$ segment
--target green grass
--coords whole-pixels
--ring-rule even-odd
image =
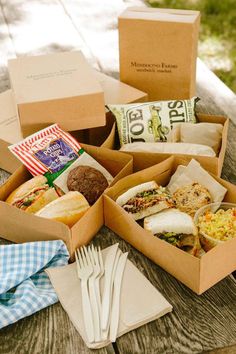
[[[199,56],[220,79],[236,93],[236,0],[148,0],[147,2],[154,7],[197,10],[201,11],[201,23],[199,49]]]

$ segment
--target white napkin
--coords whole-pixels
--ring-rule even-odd
[[[172,306],[168,302],[130,261],[127,260],[123,276],[120,303],[120,317],[117,337],[118,337],[142,325],[159,318],[172,310]],[[64,267],[49,269],[47,271],[53,286],[63,307],[67,313],[70,319],[88,347],[94,349],[104,347],[110,343],[108,340],[97,343],[88,343],[87,340],[83,320],[80,280],[78,279],[75,262],[72,264]],[[103,260],[105,260],[107,248],[102,251]]]

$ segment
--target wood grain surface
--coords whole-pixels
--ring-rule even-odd
[[[0,93],[10,87],[7,69],[7,58],[28,54],[39,54],[58,51],[81,49],[94,67],[118,78],[118,49],[117,16],[126,6],[143,4],[141,0],[100,0],[95,4],[93,0],[0,0]],[[116,343],[95,353],[120,353],[124,354],[135,353],[206,353],[231,354],[236,353],[236,283],[232,275],[226,278],[202,295],[198,296],[122,240],[104,226],[92,241],[103,248],[118,241],[123,251],[129,251],[129,258],[174,307],[173,312],[157,320],[119,338]],[[69,320],[67,314],[58,303],[16,323],[0,330],[0,354],[18,353],[23,354],[68,354],[93,352],[87,348]],[[226,155],[222,176],[236,184],[236,97],[202,62],[198,61],[197,81],[198,93],[201,99],[197,109],[202,112],[227,115],[230,119],[230,125]],[[8,177],[7,173],[0,171],[0,184]],[[0,243],[7,243],[3,239]]]

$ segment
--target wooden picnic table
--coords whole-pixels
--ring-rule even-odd
[[[96,352],[100,354],[123,353],[200,353],[204,352],[215,353],[236,353],[236,281],[232,274],[227,277],[202,295],[198,296],[105,227],[103,227],[93,240],[94,244],[99,244],[102,248],[119,241],[122,251],[129,251],[129,258],[167,299],[173,306],[173,312],[117,339],[116,343]],[[28,54],[38,54],[68,50],[81,49],[95,68],[118,78],[117,16],[126,6],[143,3],[138,0],[100,0],[96,3],[92,0],[0,0],[0,92],[10,87],[7,69],[7,58]],[[21,354],[50,353],[68,354],[93,352],[87,348],[59,303],[57,303],[0,331],[0,354],[16,353]],[[198,61],[197,83],[200,100],[199,110],[204,113],[220,114],[227,115],[230,119],[228,144],[222,176],[236,184],[236,95],[218,79],[202,62]],[[2,184],[9,174],[5,172],[0,170],[0,181]]]

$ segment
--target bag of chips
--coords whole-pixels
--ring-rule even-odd
[[[195,105],[198,99],[196,96],[188,100],[162,101],[130,104],[118,105],[107,105],[108,109],[114,114],[117,122],[119,137],[121,146],[125,144],[136,142],[163,142],[167,141],[173,127],[178,124],[187,122],[190,123],[195,123],[197,122],[195,114]]]
[[[20,142],[13,145],[9,146],[10,151],[24,164],[33,176],[44,175],[48,180],[49,184],[52,184],[53,180],[59,176],[64,171],[84,152],[79,143],[68,133],[62,130],[57,124],[54,124],[26,138]]]

